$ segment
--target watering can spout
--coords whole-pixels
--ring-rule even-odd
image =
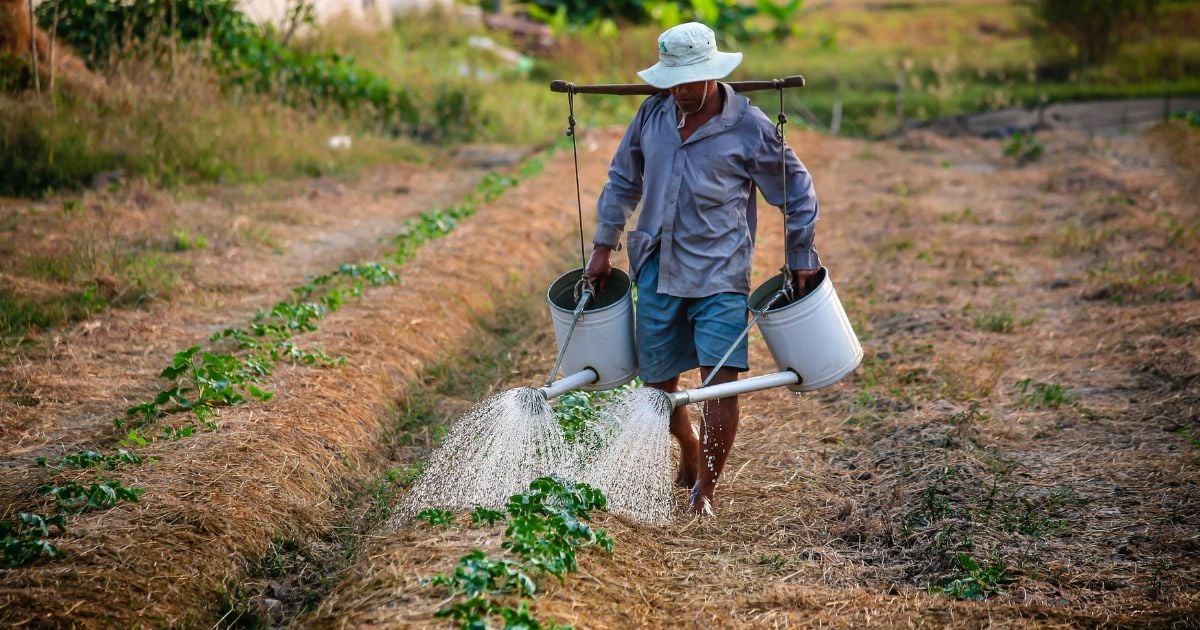
[[[785,370],[780,372],[758,376],[747,379],[676,392],[668,394],[672,404],[675,408],[692,403],[739,395],[776,387],[796,385],[801,381],[800,377],[797,373],[790,370]]]
[[[579,388],[597,381],[599,377],[596,371],[589,367],[576,373],[572,374],[544,387],[538,388],[538,390],[548,401],[568,392]]]

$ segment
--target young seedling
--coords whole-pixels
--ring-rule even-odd
[[[51,528],[56,529],[60,534],[65,531],[65,517],[61,514],[51,516],[29,513],[19,513],[15,522],[0,521],[0,544],[4,551],[4,568],[12,568],[29,564],[42,557],[54,559],[67,555],[45,539],[51,536]]]
[[[415,517],[419,520],[425,520],[432,526],[449,527],[453,522],[453,513],[448,510],[434,508],[431,508],[420,511]]]

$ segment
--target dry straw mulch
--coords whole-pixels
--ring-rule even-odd
[[[374,475],[385,408],[404,394],[414,376],[467,343],[474,322],[510,293],[539,291],[553,272],[575,220],[568,203],[575,195],[568,160],[561,154],[545,171],[484,208],[442,240],[429,243],[400,272],[400,284],[374,290],[325,319],[319,331],[299,338],[301,344],[348,357],[348,366],[336,369],[282,367],[265,386],[276,394],[273,401],[223,410],[220,431],[176,442],[157,442],[139,451],[154,463],[120,469],[105,476],[147,490],[140,503],[73,518],[67,534],[55,541],[72,557],[0,573],[0,623],[45,626],[169,625],[190,626],[213,624],[221,604],[219,598],[269,546],[274,536],[304,540],[327,532],[340,516],[337,502],[352,481]],[[82,336],[72,338],[67,354],[89,368],[63,376],[58,391],[70,392],[73,385],[106,402],[94,401],[97,413],[83,422],[71,416],[71,399],[64,393],[47,417],[22,423],[31,441],[69,425],[99,441],[107,435],[102,419],[116,416],[126,405],[114,391],[101,391],[107,378],[129,372],[148,387],[173,348],[161,348],[151,321],[116,313],[107,321],[103,343],[115,345],[123,333],[126,346],[102,365],[95,356],[113,347]],[[31,509],[43,502],[34,491],[50,474],[31,465],[28,445],[21,462],[0,479],[0,495],[8,512]],[[616,138],[609,133],[580,156],[589,181],[599,181]],[[152,352],[139,347],[139,339],[155,339]],[[192,321],[212,318],[212,312],[191,313]],[[21,369],[56,371],[54,363]],[[324,206],[336,218],[338,199]],[[91,446],[90,438],[75,436],[76,445]]]
[[[547,579],[533,609],[543,618],[584,628],[854,626],[1018,627],[1194,625],[1200,612],[1200,291],[1193,268],[1200,257],[1200,208],[1162,156],[1141,139],[1092,140],[1072,134],[1045,134],[1045,157],[1023,168],[1004,158],[1000,142],[926,138],[882,145],[793,133],[793,144],[813,172],[822,201],[819,247],[866,349],[865,364],[842,384],[800,399],[780,390],[745,396],[742,426],[711,521],[681,517],[672,527],[652,528],[599,517],[618,542],[613,557],[589,551],[563,586]],[[470,548],[496,549],[499,531],[438,530],[417,524],[365,546],[343,581],[307,623],[315,627],[423,627],[447,596],[419,580],[449,569]],[[985,601],[960,601],[939,591],[965,574],[958,555],[1004,570],[1002,589]],[[758,280],[778,265],[779,220],[764,213],[759,236]],[[763,343],[752,342],[752,362],[761,373],[772,365]]]

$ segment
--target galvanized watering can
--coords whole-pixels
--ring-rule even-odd
[[[751,295],[747,302],[780,372],[668,394],[674,407],[781,386],[797,391],[812,391],[835,384],[859,366],[864,354],[825,268],[820,269],[817,288],[794,300],[783,290],[784,274],[778,274],[761,285]],[[568,376],[539,389],[548,400],[574,389],[593,391],[611,389],[628,382],[637,375],[631,284],[627,273],[614,269],[605,291],[588,296],[589,289],[581,289],[582,268],[562,275],[549,289],[548,295],[560,356],[550,380],[558,373],[558,363]]]
[[[797,300],[786,302],[780,300],[771,305],[770,300],[783,286],[784,278],[782,274],[772,277],[753,292],[748,301],[751,310],[758,318],[758,326],[779,369],[792,371],[799,375],[801,382],[788,388],[794,391],[813,391],[834,384],[850,373],[862,362],[863,351],[829,277],[828,270],[822,266],[818,275],[818,286]]]
[[[562,275],[550,287],[547,294],[554,326],[559,357],[549,381],[557,375],[560,365],[565,377],[542,388],[542,392],[548,399],[574,389],[593,391],[613,389],[630,381],[638,375],[634,329],[632,282],[624,271],[613,269],[603,290],[581,283],[584,269],[579,268]]]

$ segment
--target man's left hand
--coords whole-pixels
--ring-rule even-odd
[[[791,270],[792,275],[793,285],[797,297],[804,296],[810,291],[816,288],[816,282],[820,269],[813,269],[811,270]]]

